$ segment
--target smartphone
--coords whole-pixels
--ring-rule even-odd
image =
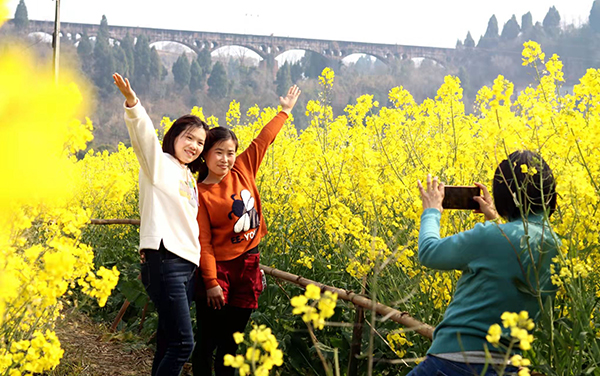
[[[443,209],[453,209],[474,210],[479,209],[479,203],[474,200],[473,197],[481,195],[480,188],[475,186],[444,186],[445,194],[442,204]]]

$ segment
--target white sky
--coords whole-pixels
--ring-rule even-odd
[[[492,14],[496,14],[500,30],[514,13],[519,23],[523,14],[531,10],[534,22],[541,22],[552,4],[558,9],[563,23],[579,25],[587,22],[593,0],[390,0],[350,1],[305,0],[294,3],[270,0],[212,0],[208,1],[196,0],[61,0],[61,21],[98,24],[103,14],[107,16],[109,25],[133,26],[187,30],[283,36],[307,38],[442,47],[454,47],[457,39],[463,40],[469,30],[476,42],[486,29],[488,21]],[[53,0],[25,0],[30,20],[53,20],[55,4]],[[19,0],[8,0],[9,14],[13,15]]]

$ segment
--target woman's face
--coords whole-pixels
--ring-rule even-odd
[[[236,156],[236,146],[232,138],[215,144],[205,155],[206,164],[210,173],[218,177],[223,177],[229,173],[235,162]]]
[[[199,157],[203,150],[206,137],[206,131],[202,128],[193,128],[184,131],[175,139],[174,148],[176,158],[183,164],[189,164]]]

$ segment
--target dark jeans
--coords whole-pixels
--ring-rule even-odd
[[[234,307],[227,304],[219,310],[209,307],[206,302],[206,297],[197,297],[196,302],[197,322],[196,345],[192,357],[193,372],[194,376],[208,376],[212,375],[213,356],[216,348],[216,353],[214,361],[215,376],[233,376],[235,373],[235,369],[231,367],[225,367],[222,360],[227,353],[235,356],[238,347],[233,338],[233,333],[238,332],[244,332],[251,313],[253,309]]]
[[[160,250],[144,250],[145,256],[145,261],[141,266],[142,281],[150,298],[156,307],[158,314],[157,347],[153,361],[152,376],[178,376],[192,352],[194,346],[190,310],[195,282],[194,278],[196,266],[192,263],[179,257],[165,249],[161,242]]]
[[[447,360],[433,356],[428,355],[425,360],[412,370],[407,376],[427,376],[431,375],[436,376],[465,376],[482,375],[482,372],[485,367],[485,364],[469,364],[460,362],[456,362]],[[516,375],[517,368],[512,366],[507,366],[504,371],[504,375]],[[488,365],[485,376],[496,376],[497,373],[492,365]]]

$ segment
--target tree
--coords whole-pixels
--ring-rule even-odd
[[[77,54],[78,54],[82,69],[90,77],[92,73],[93,61],[93,47],[91,42],[86,32],[84,31],[81,37],[77,46]]]
[[[128,66],[126,58],[125,52],[121,45],[116,45],[112,47],[112,51],[114,62],[114,68],[115,72],[119,72],[124,75],[127,70]],[[126,75],[125,77],[130,77]]]
[[[505,41],[513,40],[517,38],[519,34],[520,30],[520,28],[516,19],[516,16],[513,14],[510,20],[504,24],[504,26],[501,35],[501,39]]]
[[[305,77],[310,78],[318,78],[322,72],[324,68],[328,66],[327,58],[320,54],[312,51],[306,51],[306,52],[302,59],[301,58],[301,63],[304,69],[304,73]]]
[[[17,6],[14,17],[14,24],[17,30],[19,31],[23,31],[28,28],[29,23],[27,7],[26,6],[24,0],[20,0],[18,5]]]
[[[101,20],[100,27],[98,33],[97,38],[102,38],[108,40],[109,40],[110,36],[107,19],[105,15],[103,15]]]
[[[303,77],[303,70],[301,65],[299,61],[294,62],[290,67],[290,71],[292,83],[298,83]]]
[[[291,71],[290,66],[286,61],[277,72],[276,78],[277,90],[277,95],[285,96],[290,86],[292,86]]]
[[[589,23],[590,27],[594,32],[599,33],[600,33],[600,0],[595,0],[593,3],[590,13],[589,19]]]
[[[472,48],[475,47],[475,43],[470,32],[470,30],[467,34],[467,35],[464,42],[464,47],[468,48]]]
[[[498,37],[499,29],[497,19],[495,15],[491,15],[493,16],[489,19],[487,29],[484,38],[493,39]]]
[[[521,29],[523,33],[526,33],[533,29],[533,24],[531,12],[528,12],[522,16]]]
[[[464,47],[463,42],[459,39],[458,38],[456,44],[455,48],[458,49],[460,49]]]
[[[196,59],[192,61],[190,69],[190,79],[189,86],[191,93],[202,89],[204,85],[203,84],[204,80],[203,79],[204,75],[201,67]]]
[[[498,23],[494,14],[488,22],[487,30],[484,36],[480,40],[477,47],[482,48],[493,48],[497,46],[499,37],[498,32]]]
[[[227,96],[229,84],[226,73],[224,65],[220,62],[216,62],[213,67],[207,82],[209,88],[208,91],[209,96],[216,99],[221,99]]]
[[[134,40],[128,32],[121,42],[120,45],[123,50],[125,57],[125,70],[122,72],[125,77],[129,77],[133,78],[135,70],[135,57]]]
[[[113,92],[114,88],[112,77],[111,77],[115,70],[115,67],[113,53],[109,40],[108,25],[106,17],[103,15],[93,51],[94,70],[93,68],[93,80],[100,91],[101,95],[107,95]]]
[[[91,55],[93,51],[93,47],[89,38],[89,37],[85,31],[84,31],[81,37],[77,46],[77,52],[80,57],[80,59],[85,60],[87,60]]]
[[[190,82],[190,75],[191,77],[190,68],[190,64],[184,52],[172,66],[172,71],[175,81],[179,86],[184,87],[188,86]]]
[[[151,53],[147,36],[145,34],[141,34],[137,39],[134,50],[134,76],[136,83],[136,88],[141,92],[148,90],[150,79]]]
[[[555,7],[556,6],[552,6],[547,13],[543,21],[543,26],[544,30],[548,35],[553,36],[557,36],[560,32],[560,22],[561,18],[559,13]]]
[[[212,66],[212,62],[211,53],[205,48],[204,48],[198,53],[197,60],[197,61],[199,65],[202,70],[204,76],[203,79],[209,73],[207,72],[211,72]]]
[[[159,55],[157,50],[154,45],[150,51],[150,62],[149,77],[152,79],[162,79],[162,76],[163,66]]]

